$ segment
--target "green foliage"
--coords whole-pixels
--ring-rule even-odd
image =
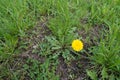
[[[29,7],[26,5],[28,4],[26,0],[20,1],[22,0],[16,1],[18,0],[14,0],[8,1],[10,0],[3,0],[5,1],[0,1],[0,11],[1,9],[0,16],[0,25],[1,23],[0,30],[0,45],[1,43],[0,48],[1,46],[0,51],[0,56],[1,58],[5,58],[5,57],[9,55],[7,54],[13,54],[14,52],[14,50],[18,42],[18,36],[23,36],[25,35],[24,31],[32,26],[33,26],[35,20],[34,11],[30,11]],[[2,56],[3,55],[5,56]]]
[[[40,18],[42,16],[46,16],[50,14],[53,14],[52,11],[53,8],[54,10],[55,0],[27,0],[28,5],[31,10],[35,12],[35,14],[36,18]],[[54,7],[51,7],[52,6]]]
[[[56,67],[55,67],[57,64],[57,62],[54,63],[53,61],[49,59],[45,60],[45,62],[41,64],[41,63],[36,60],[30,59],[27,61],[27,64],[23,65],[25,70],[28,71],[27,73],[31,80],[35,80],[33,79],[40,80],[59,80],[59,76],[57,75],[55,75],[55,71]],[[55,64],[50,64],[53,63]]]
[[[51,38],[50,37],[46,39],[48,40],[48,41],[51,45],[53,51],[55,50],[57,56],[58,54],[63,56],[63,57],[68,60],[72,59],[69,57],[73,55],[70,54],[69,48],[70,50],[70,46],[73,40],[77,38],[78,38],[78,36],[76,31],[77,27],[76,29],[77,25],[76,27],[78,20],[77,22],[78,18],[75,18],[77,17],[73,15],[76,13],[70,13],[72,12],[68,9],[70,9],[69,2],[66,0],[67,1],[63,0],[60,0],[56,1],[56,7],[55,5],[56,11],[53,12],[55,13],[53,18],[50,19],[48,23],[48,27],[52,32],[53,36],[56,36]]]
[[[87,75],[93,80],[97,80],[97,73],[94,71],[87,70]]]
[[[101,72],[102,78],[103,80],[108,78],[108,75],[107,70],[104,66]]]
[[[42,42],[44,43],[39,45],[40,49],[39,55],[42,56],[44,56],[55,59],[55,60],[60,56],[62,56],[66,61],[70,61],[70,60],[74,59],[74,58],[70,52],[70,48],[69,45],[65,45],[63,46],[55,37],[51,36],[52,37],[47,37],[45,38],[46,42]]]
[[[112,23],[117,21],[118,17],[119,15],[120,17],[119,13],[120,7],[119,9],[120,1],[118,0],[106,0],[108,1],[104,0],[97,0],[99,1],[92,0],[90,3],[90,17],[89,15],[90,20],[89,18],[90,23],[95,24]]]
[[[0,58],[1,60],[2,57],[7,58],[7,56],[10,56],[12,52],[13,53],[14,53],[16,45],[18,41],[18,39],[16,37],[12,36],[9,34],[4,34],[4,36],[5,44],[2,40],[1,42],[0,55],[1,55]],[[4,51],[4,55],[3,53]]]
[[[100,42],[98,46],[95,46],[91,48],[93,55],[94,56],[91,56],[92,63],[98,68],[96,69],[100,68],[101,75],[103,80],[107,79],[111,79],[115,80],[115,79],[119,78],[120,74],[119,76],[120,72],[119,74],[120,68],[120,46],[119,48],[120,42],[120,35],[119,37],[120,31],[120,25],[119,27],[120,22],[118,22],[119,18],[118,20],[119,13],[118,13],[120,8],[119,7],[119,2],[120,4],[119,0],[115,0],[113,1],[110,0],[106,1],[93,1],[91,2],[90,11],[90,19],[89,19],[91,24],[105,24],[106,28],[104,31],[106,32],[100,32],[102,33],[102,37],[100,38]],[[113,75],[112,76],[112,77],[109,76]]]
[[[120,68],[120,45],[119,47],[120,43],[120,36],[119,38],[120,30],[119,32],[120,28],[118,25],[114,25],[110,27],[109,28],[109,33],[105,34],[108,36],[106,38],[101,40],[100,44],[97,46],[93,47],[92,52],[93,52],[93,56],[91,56],[91,58],[94,62],[95,65],[99,65],[103,67],[102,72],[103,73],[105,69],[104,68],[104,67],[107,68],[107,72],[111,73],[112,74],[117,74],[116,77],[117,75],[120,76],[119,74]],[[108,74],[106,73],[105,73],[106,75]]]
[[[91,79],[96,80],[100,79],[105,80],[109,79],[110,80],[119,80],[120,78],[120,35],[119,37],[120,31],[120,0],[0,0],[0,25],[1,23],[0,30],[0,64],[1,62],[0,69],[0,79],[23,80],[26,76],[27,75],[32,80],[36,79],[39,80],[59,80],[58,76],[55,75],[55,72],[57,64],[58,57],[61,56],[67,61],[72,61],[70,60],[75,59],[71,53],[71,43],[74,39],[79,38],[82,36],[87,39],[86,40],[85,47],[88,48],[86,44],[90,42],[89,35],[89,34],[84,35],[84,31],[83,30],[83,35],[78,35],[77,32],[80,28],[82,32],[83,27],[87,32],[91,26],[92,27],[96,25],[103,28],[100,35],[100,39],[96,39],[97,43],[100,43],[97,45],[93,46],[89,45],[90,51],[92,54],[90,58],[92,63],[95,68],[96,69],[91,70],[87,70],[87,74]],[[46,21],[47,25],[46,25],[51,31],[51,35],[45,37],[44,41],[39,44],[39,46],[40,50],[37,51],[39,55],[45,58],[47,58],[44,63],[41,63],[37,60],[32,59],[28,59],[27,63],[19,70],[11,70],[11,63],[7,60],[11,61],[12,57],[16,52],[19,42],[19,37],[27,36],[26,35],[26,30],[27,30],[34,26],[36,22],[36,20],[40,20],[43,16],[47,17],[48,20]],[[23,48],[26,46],[22,45],[24,46],[18,46]],[[76,56],[79,57],[81,56]]]
[[[18,62],[13,60],[7,61],[3,64],[0,65],[0,74],[1,72],[0,76],[0,80],[7,80],[5,79],[14,80],[22,80],[27,79],[32,80],[36,79],[34,80],[59,80],[59,76],[55,74],[57,63],[58,65],[58,61],[56,61],[58,60],[54,61],[51,59],[47,59],[43,62],[41,63],[40,61],[33,59],[29,59],[31,58],[24,60],[24,63],[21,59],[17,59],[20,61]],[[9,62],[10,64],[7,63]],[[11,59],[13,59],[12,57]]]

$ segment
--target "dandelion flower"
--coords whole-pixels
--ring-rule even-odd
[[[82,50],[83,48],[83,42],[78,39],[74,40],[73,39],[72,46],[73,50],[78,51]]]

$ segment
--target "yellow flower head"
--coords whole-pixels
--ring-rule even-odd
[[[74,40],[73,39],[72,46],[73,50],[78,51],[82,50],[83,48],[83,42],[78,39]]]

